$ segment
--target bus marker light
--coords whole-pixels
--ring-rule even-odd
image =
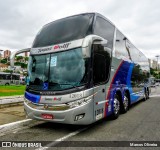
[[[53,119],[54,118],[53,115],[49,114],[43,114],[41,115],[43,119]]]

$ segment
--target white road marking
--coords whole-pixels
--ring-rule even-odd
[[[152,97],[160,97],[160,95],[150,95],[149,97],[151,98]]]
[[[9,131],[14,129],[19,128],[19,127],[24,125],[24,123],[30,123],[28,122],[32,121],[32,119],[27,119],[19,121],[18,121],[6,124],[2,125],[0,125],[0,136]]]
[[[20,124],[26,122],[33,120],[31,119],[24,119],[26,120],[22,120],[10,123],[2,125],[0,125],[0,131],[2,128],[9,127]]]
[[[83,128],[73,132],[66,135],[61,138],[57,139],[54,141],[50,143],[44,147],[36,149],[37,150],[45,150],[51,147],[53,147],[59,143],[71,137],[76,135],[85,130],[89,128],[87,127],[85,128]]]

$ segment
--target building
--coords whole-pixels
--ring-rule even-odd
[[[158,63],[158,70],[160,70],[160,63]]]
[[[11,51],[9,50],[5,50],[4,53],[4,58],[6,58],[10,57],[11,53]]]
[[[0,49],[0,61],[3,57],[2,52],[4,51]]]
[[[156,63],[158,62],[156,60],[148,59],[149,61],[150,68],[155,69],[156,71],[156,69],[160,70],[160,63]],[[158,68],[157,69],[157,67],[158,67]]]
[[[149,67],[151,68],[151,59],[148,59],[149,63]]]
[[[25,52],[25,57],[28,57],[28,52]]]
[[[3,57],[3,56],[0,52],[0,61]]]
[[[7,70],[9,65],[0,63],[0,71],[2,71]]]
[[[157,69],[157,61],[155,60],[149,59],[149,63],[151,68],[156,69]]]

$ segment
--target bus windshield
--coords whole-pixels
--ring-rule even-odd
[[[28,87],[37,90],[43,90],[44,83],[48,83],[48,89],[46,90],[59,91],[80,86],[81,86],[87,83],[87,79],[88,61],[89,58],[83,58],[82,55],[82,50],[81,48],[77,48],[67,51],[43,55],[31,56],[30,57],[28,67],[28,73],[30,82]]]
[[[92,30],[92,28],[93,14],[80,14],[82,15],[78,15],[61,19],[50,23],[44,26],[37,36],[36,37],[32,47],[34,48],[39,47],[41,47],[53,45],[59,43],[64,43],[70,41],[79,39],[83,38],[87,35],[91,34]]]

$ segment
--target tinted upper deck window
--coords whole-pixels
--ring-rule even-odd
[[[40,47],[52,45],[59,43],[63,43],[66,42],[83,38],[87,35],[91,34],[92,30],[92,22],[94,14],[83,14],[81,15],[80,15],[69,17],[52,22],[43,27],[42,29],[36,37],[36,38],[33,44],[33,47]]]
[[[108,21],[100,17],[97,17],[94,29],[94,34],[98,35],[102,37],[107,40],[108,40],[108,44],[107,44],[109,48],[112,48],[113,46],[114,30],[115,29],[114,25],[113,25]]]
[[[126,43],[127,43],[127,42],[124,35],[118,30],[117,29],[116,34],[115,49],[115,56],[119,58],[122,58],[123,60],[124,57],[130,59],[131,59],[130,52],[129,53],[129,48]]]

